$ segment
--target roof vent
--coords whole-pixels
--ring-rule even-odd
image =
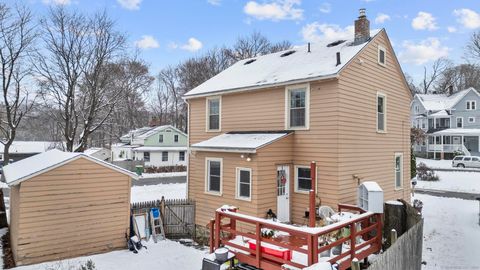
[[[243,64],[246,65],[250,64],[256,61],[256,59],[251,59],[249,60],[248,60]]]
[[[296,52],[295,50],[290,50],[292,51],[288,51],[280,55],[280,57],[285,57],[290,55]]]
[[[347,40],[338,40],[336,41],[335,41],[331,43],[328,44],[327,47],[332,47],[336,46],[345,42]]]

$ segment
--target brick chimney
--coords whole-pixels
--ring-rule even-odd
[[[369,41],[370,37],[370,23],[366,16],[366,10],[365,8],[361,8],[360,10],[359,8],[359,16],[357,20],[355,20],[355,24],[354,26],[355,30],[355,34],[354,45],[358,45],[365,42]]]

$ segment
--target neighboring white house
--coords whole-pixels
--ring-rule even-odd
[[[412,102],[411,109],[411,121],[412,127],[416,127],[424,130],[427,134],[428,138],[422,143],[414,146],[415,152],[423,154],[430,157],[439,158],[450,158],[456,153],[462,153],[468,155],[480,155],[480,108],[480,94],[475,88],[469,88],[452,94],[417,94]]]
[[[187,154],[187,135],[178,129],[170,125],[150,127],[143,127],[129,132],[120,138],[121,143],[114,144],[111,149],[112,161],[129,160],[143,160],[146,166],[153,166],[157,167],[183,165],[186,166]]]
[[[9,160],[17,161],[37,154],[42,153],[55,148],[60,149],[62,148],[62,142],[40,141],[14,141],[9,149]],[[0,161],[3,161],[4,157],[4,145],[0,143]]]

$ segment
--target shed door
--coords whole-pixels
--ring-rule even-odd
[[[290,182],[289,165],[282,165],[277,167],[277,219],[282,222],[290,222]]]

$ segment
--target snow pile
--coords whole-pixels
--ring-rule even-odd
[[[427,195],[417,194],[413,199],[420,199],[424,204],[423,209],[424,227],[423,259],[427,264],[421,268],[425,270],[450,269],[476,269],[478,266],[478,252],[480,249],[480,228],[478,221],[479,206],[477,201],[473,200],[466,200],[450,198],[436,197]]]
[[[167,199],[186,199],[186,183],[173,183],[171,184],[160,184],[156,185],[136,186],[131,187],[131,203],[138,202],[160,200],[163,196]]]
[[[450,160],[437,160],[420,158],[416,158],[416,162],[417,166],[421,163],[423,163],[429,167],[433,169],[437,168],[444,169],[452,169],[452,161]]]
[[[440,181],[422,181],[418,180],[415,188],[423,189],[427,189],[447,191],[463,192],[472,193],[480,193],[480,172],[470,172],[448,171],[436,171],[436,173],[439,177]]]

